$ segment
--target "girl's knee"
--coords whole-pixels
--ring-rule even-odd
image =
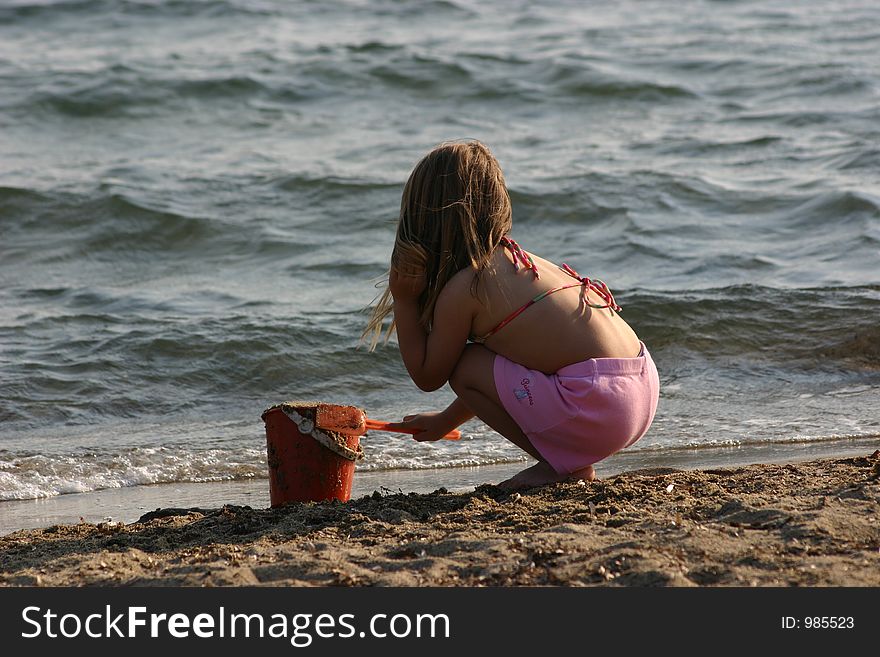
[[[483,346],[476,344],[469,344],[465,348],[449,379],[449,383],[453,390],[459,395],[463,389],[474,387],[477,382],[486,378],[487,372],[494,377],[492,373],[495,354]]]

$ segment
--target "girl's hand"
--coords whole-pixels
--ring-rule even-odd
[[[455,427],[449,425],[448,421],[438,412],[426,412],[413,415],[408,415],[404,417],[403,421],[395,424],[396,427],[420,430],[412,437],[419,442],[431,442],[439,440]]]
[[[405,265],[393,264],[390,271],[389,278],[389,289],[395,300],[402,301],[416,301],[427,285],[425,269],[418,265],[411,264]]]

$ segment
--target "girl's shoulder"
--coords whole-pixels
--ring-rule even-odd
[[[489,261],[479,274],[474,267],[465,267],[452,276],[441,291],[441,295],[453,296],[462,300],[466,299],[473,300],[485,295],[485,283],[498,277],[508,275],[515,275],[514,263],[500,246],[493,254]],[[480,283],[476,287],[474,283]]]
[[[479,311],[479,305],[472,292],[475,271],[468,267],[458,272],[450,278],[439,293],[435,307],[435,316],[453,314],[459,317],[463,315],[472,317]]]
[[[460,297],[470,294],[475,278],[476,273],[474,269],[470,267],[466,267],[455,274],[450,278],[444,286],[441,295]]]

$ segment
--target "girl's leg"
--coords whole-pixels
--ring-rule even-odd
[[[538,460],[543,459],[516,423],[505,410],[497,393],[494,380],[494,363],[495,353],[480,345],[471,344],[466,347],[449,380],[450,385],[458,397],[486,424]]]
[[[486,424],[538,460],[537,464],[526,469],[509,479],[498,484],[503,488],[511,489],[535,486],[571,479],[592,479],[596,476],[591,466],[567,475],[559,475],[542,457],[503,406],[496,389],[494,377],[494,365],[495,353],[480,345],[471,344],[466,347],[449,381],[450,385],[458,397]]]

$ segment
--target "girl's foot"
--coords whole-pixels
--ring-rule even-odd
[[[546,461],[539,461],[538,463],[523,470],[511,478],[499,483],[498,487],[504,490],[511,491],[535,487],[565,481],[575,481],[579,480],[590,481],[596,478],[595,471],[591,465],[567,474],[558,474]]]

